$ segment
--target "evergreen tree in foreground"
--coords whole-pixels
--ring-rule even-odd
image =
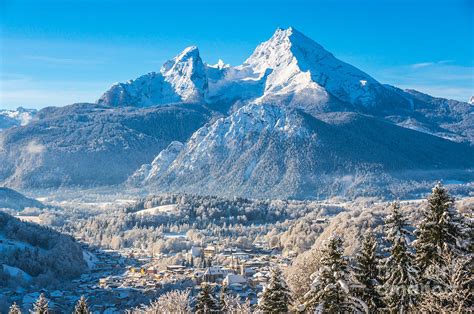
[[[33,310],[32,313],[37,314],[49,314],[49,309],[48,302],[46,298],[42,292],[39,297],[33,306]]]
[[[213,295],[213,290],[212,288],[209,284],[205,283],[201,285],[201,290],[198,295],[196,301],[195,312],[200,314],[209,313],[213,312],[218,311],[218,305]]]
[[[313,275],[314,279],[311,289],[304,298],[308,299],[305,303],[306,310],[313,310],[317,312],[339,313],[342,312],[367,312],[367,305],[361,300],[354,296],[353,285],[350,276],[347,258],[343,254],[343,241],[341,237],[334,235],[328,241],[327,246],[322,251],[319,270]]]
[[[258,309],[265,313],[287,313],[289,309],[288,309],[292,301],[291,293],[284,279],[281,270],[277,267],[273,267],[271,273],[271,277],[268,284],[263,292],[260,301],[259,299]]]
[[[21,310],[18,305],[14,302],[9,309],[9,310],[8,314],[21,314]]]
[[[445,245],[451,251],[456,254],[461,254],[464,238],[465,229],[462,217],[458,214],[454,208],[454,200],[439,182],[433,189],[431,194],[428,198],[428,204],[423,213],[423,220],[417,227],[416,235],[417,239],[414,244],[416,251],[416,262],[422,276],[428,266],[433,265],[441,265],[443,261],[441,255]]]
[[[83,296],[81,296],[81,297],[75,305],[74,314],[89,314],[90,312],[89,308],[88,307],[86,298]]]
[[[398,203],[392,203],[392,211],[385,221],[386,231],[386,240],[390,243],[389,252],[389,256],[385,259],[384,266],[385,275],[384,282],[384,297],[388,310],[392,313],[405,313],[413,308],[416,302],[417,290],[417,280],[418,274],[413,264],[414,256],[410,250],[408,237],[412,234],[407,229],[407,223],[406,219],[402,214]]]
[[[363,286],[357,290],[356,295],[365,302],[370,312],[374,312],[383,307],[383,302],[381,294],[379,292],[379,288],[381,284],[379,269],[381,258],[377,251],[377,241],[372,231],[370,229],[366,231],[359,251],[356,255],[356,263],[354,267],[356,281]]]

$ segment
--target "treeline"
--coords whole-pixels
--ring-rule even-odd
[[[179,214],[173,218],[182,223],[188,223],[191,221],[198,228],[202,228],[206,226],[210,223],[249,224],[270,223],[287,219],[294,219],[302,216],[307,213],[312,211],[317,207],[316,203],[309,201],[273,200],[253,200],[237,197],[232,199],[213,196],[204,196],[188,194],[165,194],[150,196],[141,200],[126,209],[127,212],[136,212],[145,209],[163,205],[176,204]]]
[[[228,199],[209,196],[202,196],[183,194],[166,194],[148,197],[127,208],[100,214],[87,218],[67,219],[63,226],[58,227],[61,231],[69,233],[91,244],[115,249],[133,247],[145,248],[156,253],[176,253],[188,249],[193,245],[200,244],[204,238],[216,237],[222,240],[247,246],[253,242],[256,237],[267,234],[273,229],[282,232],[291,226],[291,222],[309,215],[313,217],[336,214],[344,210],[336,206],[323,206],[311,201],[250,200],[241,198]],[[139,212],[143,210],[170,204],[176,204],[176,211],[163,213],[159,212],[152,214]],[[182,239],[166,238],[165,233],[185,233],[187,237],[186,244]],[[299,243],[295,240],[287,242],[288,246],[298,246],[301,251],[309,248],[309,242]],[[280,241],[275,239],[275,246],[280,246]],[[307,223],[305,228],[310,229]],[[292,237],[296,236],[293,232]]]

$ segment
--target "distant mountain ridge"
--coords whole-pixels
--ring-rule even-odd
[[[6,185],[14,187],[35,188],[71,186],[95,186],[121,184],[142,164],[150,161],[173,141],[186,141],[194,131],[211,119],[213,113],[201,106],[190,106],[170,105],[165,107],[143,108],[115,108],[93,104],[77,104],[69,106],[56,108],[46,108],[38,112],[38,120],[20,128],[7,129],[0,134],[0,178]]]
[[[434,97],[415,91],[382,84],[364,72],[338,59],[320,45],[293,28],[278,29],[269,40],[260,44],[242,65],[230,66],[221,60],[215,65],[204,64],[197,47],[191,46],[163,65],[159,72],[152,72],[124,83],[116,83],[100,97],[96,104],[77,104],[61,108],[46,108],[37,113],[37,118],[28,125],[0,132],[0,181],[9,186],[35,187],[84,186],[116,185],[123,183],[144,188],[171,191],[186,191],[257,197],[310,197],[325,192],[323,187],[340,186],[336,190],[344,190],[350,183],[363,189],[364,184],[386,189],[389,180],[423,181],[457,174],[465,182],[473,181],[474,155],[474,107],[468,103]]]

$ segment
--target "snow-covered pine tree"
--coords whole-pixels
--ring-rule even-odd
[[[306,301],[304,305],[306,311],[312,310],[318,313],[325,312],[329,313],[352,312],[368,312],[367,305],[360,299],[354,295],[354,283],[351,279],[347,258],[343,254],[343,239],[337,235],[332,235],[328,241],[326,246],[321,252],[320,267],[317,272],[312,275],[314,279],[310,290],[305,296]]]
[[[89,308],[87,304],[87,299],[83,296],[81,296],[81,297],[75,305],[74,314],[89,314],[90,312]]]
[[[424,291],[422,295],[422,299],[420,303],[420,311],[428,313],[469,313],[473,311],[472,304],[474,298],[472,286],[474,282],[474,277],[472,269],[472,258],[469,256],[455,256],[452,251],[446,250],[441,256],[443,259],[443,264],[432,264],[426,269],[425,276],[433,284],[428,291]]]
[[[456,211],[454,207],[454,199],[447,193],[449,192],[439,183],[432,189],[432,193],[428,198],[428,204],[423,211],[423,218],[415,233],[417,238],[414,244],[416,251],[416,263],[422,275],[428,266],[434,264],[440,265],[443,261],[441,257],[442,250],[445,246],[456,254],[462,254],[466,227],[461,216]]]
[[[288,287],[283,277],[281,270],[277,267],[273,267],[271,271],[271,276],[269,281],[263,292],[258,305],[258,309],[265,313],[287,313],[292,300],[291,292]]]
[[[35,314],[49,314],[49,310],[48,301],[42,292],[39,297],[35,303],[33,304],[33,308],[32,313]]]
[[[213,295],[213,291],[212,287],[208,284],[204,282],[201,286],[201,289],[198,295],[196,300],[195,313],[200,314],[209,313],[218,311],[218,307],[217,302],[214,297]]]
[[[18,305],[14,302],[9,309],[9,310],[8,314],[21,314],[21,310]]]
[[[377,240],[373,232],[369,228],[365,233],[361,246],[355,257],[354,276],[361,287],[356,289],[355,295],[365,302],[370,312],[374,312],[383,307],[383,303],[382,296],[379,291],[381,283],[379,269],[381,261],[381,256],[377,253],[378,247]]]
[[[415,306],[418,292],[418,281],[417,283],[418,273],[414,264],[414,255],[411,251],[409,244],[409,237],[411,233],[407,228],[408,226],[407,221],[401,212],[399,203],[395,202],[391,205],[391,212],[385,221],[386,233],[386,239],[390,245],[388,249],[389,256],[385,258],[383,268],[385,273],[383,289],[384,291],[384,300],[388,310],[392,313],[405,313],[410,310]]]

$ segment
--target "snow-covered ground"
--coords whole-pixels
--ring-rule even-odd
[[[172,204],[168,205],[164,205],[150,208],[138,211],[135,214],[139,216],[155,215],[165,213],[172,213],[177,211],[177,205],[175,204]]]

